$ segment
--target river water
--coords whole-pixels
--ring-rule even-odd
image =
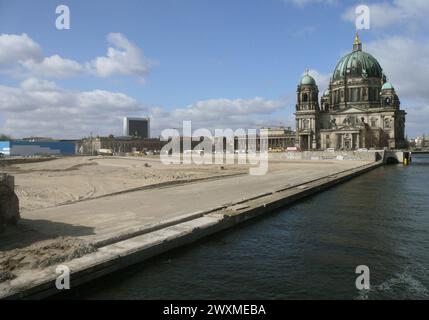
[[[407,167],[400,165],[382,167],[296,204],[174,251],[73,290],[66,297],[93,299],[349,299],[429,299],[429,156],[414,157],[414,163]],[[358,265],[369,266],[371,290],[361,291],[356,289],[355,282],[357,275],[355,271]]]

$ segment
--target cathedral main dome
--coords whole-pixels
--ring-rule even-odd
[[[338,63],[334,71],[333,76],[333,80],[335,81],[344,79],[345,77],[372,78],[377,78],[381,79],[384,77],[383,70],[380,65],[378,61],[371,55],[367,53],[362,51],[362,46],[358,37],[358,35],[355,40],[353,51],[342,58]]]

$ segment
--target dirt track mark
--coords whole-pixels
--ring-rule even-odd
[[[81,167],[90,166],[96,166],[99,164],[95,162],[89,162],[91,163],[87,163],[77,164],[72,166],[68,168],[62,169],[22,169],[18,167],[10,168],[9,169],[10,172],[19,173],[27,173],[46,172],[66,172],[79,170]]]

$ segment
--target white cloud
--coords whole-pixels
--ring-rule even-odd
[[[53,56],[44,58],[41,62],[36,62],[33,60],[28,60],[22,63],[29,71],[31,74],[53,78],[65,78],[80,74],[85,70],[78,62],[72,60],[61,58],[58,54]]]
[[[73,76],[82,73],[84,69],[78,62],[60,57],[59,55],[55,55],[48,57],[44,57],[40,46],[26,34],[17,35],[11,34],[0,34],[0,69],[4,71],[12,70],[11,74],[18,75],[31,75],[58,78],[63,78]]]
[[[42,51],[39,45],[30,38],[24,33],[20,35],[10,34],[0,34],[0,67],[3,66],[21,61],[25,61],[32,60],[36,61],[42,59]]]
[[[389,80],[393,83],[401,97],[424,100],[429,103],[429,92],[426,85],[427,79],[429,72],[429,44],[411,38],[403,37],[389,37],[366,44],[366,50],[374,55],[380,63]]]
[[[41,47],[26,34],[19,35],[9,34],[0,34],[0,71],[7,72],[12,75],[17,76],[29,76],[55,78],[65,78],[83,74],[92,74],[101,77],[107,77],[115,75],[131,75],[139,77],[139,82],[144,83],[144,78],[148,73],[152,64],[143,54],[142,50],[128,40],[126,37],[119,33],[109,33],[108,40],[113,47],[109,47],[105,57],[98,57],[89,62],[81,64],[74,60],[64,58],[57,54],[50,56],[44,56]]]
[[[181,127],[183,121],[192,121],[192,126],[200,128],[206,128],[210,130],[217,128],[258,128],[265,125],[272,125],[276,119],[270,119],[270,115],[284,108],[286,104],[285,101],[277,100],[267,100],[260,97],[256,97],[251,99],[214,99],[198,101],[184,108],[177,108],[168,113],[160,108],[153,109],[152,113],[154,128],[162,129],[174,127]]]
[[[55,83],[34,78],[30,78],[22,82],[20,87],[0,86],[0,110],[5,122],[1,124],[2,132],[8,133],[15,137],[35,135],[48,136],[63,138],[82,137],[92,132],[106,135],[111,133],[120,134],[121,119],[124,115],[133,114],[140,114],[146,111],[144,106],[136,100],[124,94],[101,90],[97,90],[78,92],[63,89],[58,87]]]
[[[132,43],[120,33],[110,33],[108,36],[108,42],[114,47],[109,47],[105,57],[98,57],[91,62],[89,66],[96,74],[102,77],[108,77],[116,74],[123,75],[135,75],[141,78],[147,75],[152,64],[143,54],[142,50]]]
[[[57,85],[53,82],[52,81],[42,80],[35,78],[31,77],[33,78],[28,78],[21,82],[20,87],[25,90],[32,91],[50,91],[58,89]]]
[[[140,102],[135,99],[124,94],[100,90],[78,92],[62,89],[53,82],[34,78],[29,78],[22,82],[19,87],[0,86],[0,112],[6,120],[1,125],[3,133],[10,134],[15,137],[32,136],[30,135],[51,136],[57,138],[78,138],[87,135],[91,132],[95,135],[121,134],[122,116],[150,116],[155,135],[167,128],[181,128],[183,121],[192,121],[193,128],[257,128],[268,125],[275,125],[274,121],[278,120],[274,114],[282,109],[287,104],[283,100],[268,100],[258,97],[250,99],[220,99],[202,100],[183,108],[178,108],[168,111],[159,107],[148,109]]]
[[[370,9],[371,29],[381,29],[393,26],[394,27],[404,27],[414,30],[421,27],[429,27],[429,21],[427,17],[429,14],[429,1],[425,0],[395,0],[392,2],[386,2],[386,1],[367,4]],[[342,18],[353,23],[354,24],[356,18],[355,7],[351,7],[347,11],[343,13]]]
[[[368,43],[366,46],[366,50],[375,56],[380,63],[388,79],[394,86],[402,103],[402,107],[408,113],[406,127],[411,136],[419,135],[423,132],[428,132],[429,114],[429,92],[426,85],[429,72],[429,44],[409,37],[400,36],[390,37]]]

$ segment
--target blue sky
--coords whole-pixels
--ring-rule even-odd
[[[167,127],[177,126],[181,120],[193,120],[197,126],[218,127],[276,125],[280,124],[293,125],[293,115],[296,86],[303,72],[308,68],[319,82],[320,89],[325,88],[330,74],[341,56],[351,50],[356,27],[349,11],[362,2],[326,0],[222,0],[64,1],[32,1],[0,0],[0,49],[0,132],[9,133],[15,136],[38,135],[75,138],[93,133],[97,134],[120,133],[121,117],[125,115],[150,115],[153,119],[154,134]],[[428,50],[424,43],[427,39],[427,19],[414,13],[429,13],[427,1],[409,0],[415,7],[404,6],[404,1],[371,1],[373,28],[362,32],[364,48],[377,57],[396,88],[409,114],[407,130],[410,136],[421,134],[427,128],[429,95],[423,89],[414,91],[414,78],[402,77],[406,62],[412,59],[412,67],[425,70],[429,67],[428,59],[413,61],[413,50]],[[55,8],[62,3],[70,7],[71,14],[71,30],[57,30],[55,26]],[[398,54],[392,56],[392,51],[404,48],[403,63],[398,67]],[[106,58],[108,48],[113,48],[118,60]],[[1,54],[2,45],[8,49]]]

